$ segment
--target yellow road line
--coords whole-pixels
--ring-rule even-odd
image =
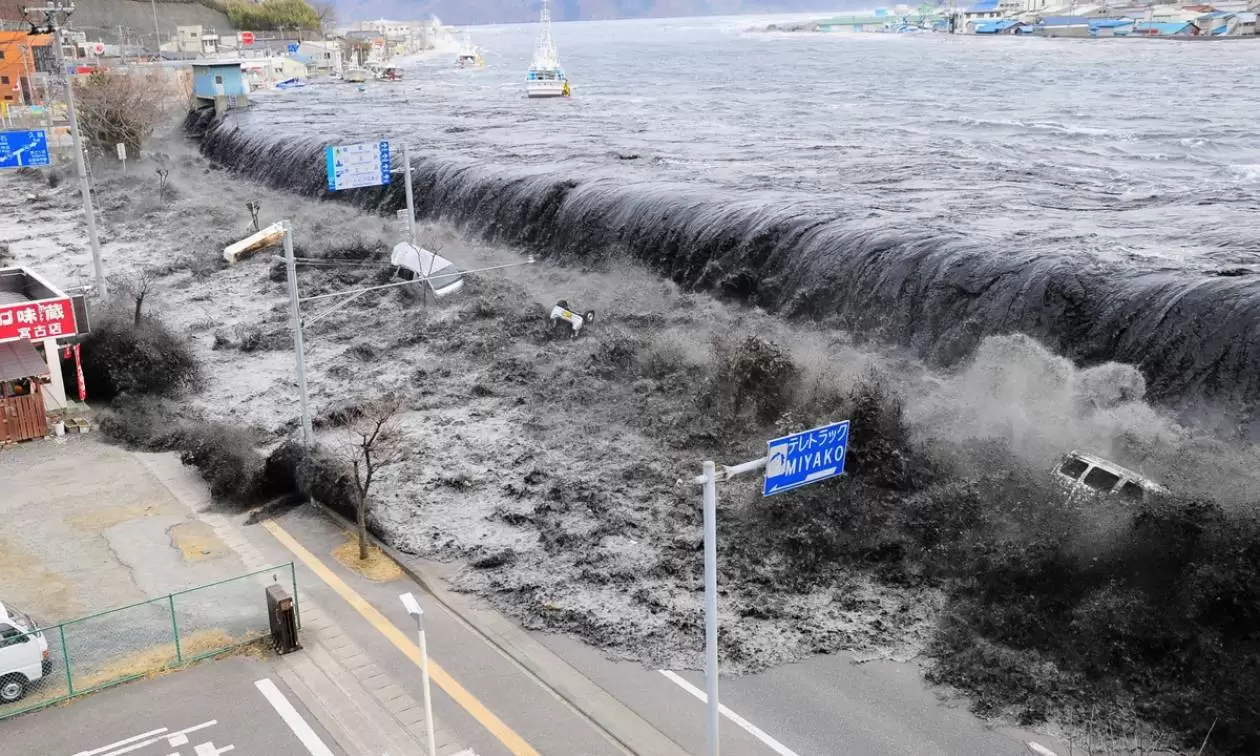
[[[320,560],[272,520],[264,520],[262,525],[325,583],[355,609],[396,647],[416,664],[420,664],[421,658],[418,646],[377,609],[358,594]],[[493,735],[515,756],[539,756],[538,752],[498,718],[430,657],[429,662],[430,678],[457,703]]]

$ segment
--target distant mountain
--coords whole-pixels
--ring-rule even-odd
[[[559,21],[595,19],[658,17],[676,17],[775,12],[836,11],[853,4],[842,0],[552,0],[552,18]],[[382,18],[393,20],[417,20],[433,15],[446,24],[459,25],[534,21],[537,17],[540,4],[537,0],[335,0],[338,18],[341,23]]]

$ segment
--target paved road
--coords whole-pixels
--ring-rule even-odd
[[[1028,756],[1025,741],[1030,740],[1067,754],[1066,747],[1046,736],[1019,729],[992,727],[968,712],[965,701],[942,701],[940,691],[929,686],[914,665],[889,662],[855,663],[843,655],[817,657],[750,676],[721,679],[720,704],[759,732],[754,734],[725,715],[720,721],[722,756],[829,756],[835,754],[861,754],[865,756]],[[640,665],[608,661],[599,651],[566,636],[536,634],[545,645],[644,717],[693,754],[705,753],[705,702],[673,678]],[[704,692],[703,674],[683,670],[674,674],[697,693]]]
[[[248,657],[235,657],[88,695],[69,704],[24,715],[0,723],[0,739],[5,753],[38,754],[45,756],[205,756],[224,754],[283,756],[346,756],[292,692],[281,682],[267,663]],[[305,745],[294,728],[302,731],[304,722],[310,728]],[[311,735],[328,748],[321,752]]]
[[[433,605],[425,615],[429,656],[494,715],[542,755],[620,756],[623,752],[597,730],[459,621]],[[320,515],[304,507],[277,518],[277,522],[409,638],[414,638],[415,624],[398,599],[400,592],[423,593],[406,578],[382,583],[365,580],[327,555],[346,541],[346,533]],[[314,597],[324,611],[389,672],[394,682],[420,700],[422,695],[419,670],[388,639],[304,566],[298,565],[298,584],[301,595]],[[511,756],[511,750],[435,684],[433,688],[433,708],[436,719],[457,734],[479,756]],[[281,562],[287,553],[261,528],[248,528],[247,537],[261,549],[271,550],[271,557]]]
[[[883,756],[1027,756],[1024,740],[1033,740],[1065,753],[1060,744],[1030,732],[988,726],[968,712],[964,703],[946,703],[923,680],[915,665],[887,663],[854,664],[843,656],[822,656],[757,675],[722,680],[722,704],[752,727],[741,727],[729,718],[721,719],[723,756],[832,756],[839,754]],[[553,695],[522,675],[518,668],[440,608],[426,613],[430,655],[542,754],[615,754],[619,750]],[[705,753],[704,703],[684,687],[703,690],[703,678],[699,673],[682,671],[674,678],[636,664],[609,662],[599,651],[568,637],[534,634],[546,647],[623,703],[690,754]],[[414,687],[417,676],[407,673],[408,663],[336,596],[324,597],[319,581],[298,576],[301,590],[314,593],[346,627],[357,627],[356,638],[374,653],[397,661],[397,683]],[[415,629],[396,597],[400,591],[411,590],[409,580],[368,583],[328,558],[324,560],[402,631]],[[309,510],[296,510],[278,520],[314,553],[327,554],[345,539],[344,531]],[[439,721],[450,723],[481,756],[501,756],[506,750],[453,702],[438,692],[434,702]]]

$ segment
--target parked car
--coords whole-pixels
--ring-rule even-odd
[[[46,639],[32,619],[11,605],[0,603],[0,704],[10,703],[20,700],[26,693],[29,686],[50,674],[52,667]]]
[[[441,298],[460,291],[464,287],[463,273],[450,261],[426,249],[402,241],[393,248],[391,256],[391,263],[396,269],[396,273],[405,280],[428,279],[428,285],[436,297]]]
[[[1154,494],[1168,493],[1168,489],[1141,474],[1097,456],[1074,450],[1066,454],[1054,470],[1054,475],[1058,481],[1069,493],[1070,498],[1080,495],[1095,496],[1116,496],[1124,500],[1139,502]]]

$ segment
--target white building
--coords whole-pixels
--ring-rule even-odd
[[[407,22],[400,22],[381,19],[374,21],[360,22],[358,29],[366,31],[373,31],[382,35],[390,40],[403,40],[411,37],[411,25]]]
[[[300,45],[294,58],[307,66],[313,75],[340,73],[343,68],[343,59],[341,45],[334,41],[304,41]]]

